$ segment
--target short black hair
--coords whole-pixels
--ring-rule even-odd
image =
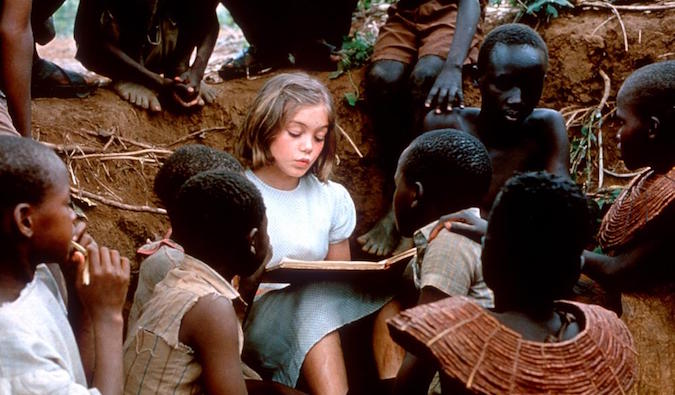
[[[441,129],[424,133],[413,140],[405,152],[400,169],[403,179],[407,185],[412,185],[416,182],[422,183],[425,195],[433,202],[446,202],[450,204],[454,203],[466,207],[479,203],[483,196],[487,192],[490,185],[492,174],[491,162],[485,146],[475,137],[467,133],[453,129]]]
[[[547,68],[548,62],[548,49],[546,44],[539,34],[527,25],[516,23],[511,23],[500,25],[489,32],[482,43],[479,52],[477,63],[478,70],[482,73],[487,69],[487,65],[490,61],[491,54],[493,49],[497,44],[512,45],[527,45],[541,50],[545,57],[545,65]]]
[[[650,64],[640,68],[632,73],[624,82],[618,94],[628,99],[636,108],[640,114],[650,114],[662,116],[668,115],[672,117],[675,112],[675,60],[671,60]]]
[[[9,209],[22,202],[36,204],[41,203],[47,192],[54,184],[55,169],[65,169],[64,164],[54,151],[46,146],[31,139],[12,136],[0,136],[0,188],[2,192],[0,196],[0,203],[2,210]]]
[[[176,240],[184,246],[188,252],[223,259],[223,254],[236,258],[248,250],[248,232],[254,228],[260,228],[265,216],[265,207],[262,196],[258,190],[243,174],[220,169],[201,172],[187,180],[181,187],[172,210],[168,211]],[[240,268],[235,268],[234,273],[249,273],[251,268]],[[234,264],[242,264],[247,260],[233,259]]]
[[[497,294],[501,290],[507,292],[517,300],[527,304],[549,303],[557,299],[568,297],[580,274],[580,257],[592,234],[590,217],[587,198],[578,186],[566,178],[541,171],[518,174],[507,181],[496,198],[488,220],[488,228],[483,253],[483,265],[486,282]]]
[[[226,152],[203,145],[197,144],[183,146],[175,150],[173,154],[168,157],[154,179],[154,190],[157,195],[165,206],[169,208],[175,200],[177,194],[183,183],[191,177],[203,171],[215,169],[223,169],[235,172],[243,172],[244,170],[240,163],[233,156]]]

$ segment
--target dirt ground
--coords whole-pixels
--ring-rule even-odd
[[[101,89],[87,99],[37,99],[33,101],[33,135],[40,140],[59,145],[71,172],[73,186],[117,202],[137,206],[158,207],[159,203],[152,191],[153,179],[167,151],[188,143],[201,143],[231,151],[250,102],[268,76],[258,79],[229,81],[214,85],[220,94],[215,104],[189,115],[149,114],[121,100],[109,90]],[[575,109],[596,108],[602,100],[605,84],[600,74],[601,69],[610,79],[610,93],[602,114],[610,114],[614,108],[614,99],[622,81],[635,69],[648,63],[675,58],[675,11],[647,13],[621,12],[621,18],[626,28],[627,52],[619,22],[609,10],[579,10],[574,14],[564,16],[537,27],[549,46],[550,65],[541,106],[563,110],[569,120]],[[331,80],[328,72],[312,73],[326,83],[337,101],[339,124],[354,141],[365,158],[361,158],[343,138],[339,146],[340,163],[334,178],[345,185],[352,195],[357,209],[358,223],[354,236],[364,233],[388,208],[388,202],[381,198],[382,175],[373,163],[374,141],[362,101],[352,108],[343,99],[346,92],[358,92],[362,96],[365,69],[359,69]],[[160,214],[124,210],[94,201],[95,208],[78,201],[88,219],[90,232],[103,244],[114,246],[128,256],[136,258],[135,250],[147,240],[160,238],[168,228],[167,218]],[[647,361],[641,369],[646,378],[638,385],[638,393],[675,393],[675,339],[666,337],[659,357],[665,362]],[[602,126],[604,168],[620,173],[627,173],[616,148],[616,123],[609,115]],[[598,144],[592,147],[588,174],[580,171],[578,181],[584,183],[589,194],[598,191]],[[668,303],[649,306],[662,320],[661,325],[675,327],[672,292]],[[465,80],[466,105],[479,105],[479,96],[475,87]],[[605,174],[603,188],[624,184],[629,179]],[[654,329],[645,324],[640,328],[641,318],[633,316],[629,324],[645,335]],[[572,120],[569,138],[578,140],[582,135],[580,121]],[[122,158],[109,154],[127,152]],[[97,157],[86,157],[87,154],[105,154]],[[499,22],[492,19],[487,28],[494,25]],[[587,169],[581,162],[579,169]]]

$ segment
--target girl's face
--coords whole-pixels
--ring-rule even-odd
[[[310,170],[322,151],[329,126],[328,113],[324,104],[302,106],[293,115],[278,131],[270,147],[270,151],[275,160],[273,165],[283,177],[300,178]]]

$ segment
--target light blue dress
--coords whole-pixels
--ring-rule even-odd
[[[252,364],[261,375],[289,386],[295,386],[306,354],[314,344],[326,335],[350,323],[375,312],[391,299],[391,295],[381,292],[370,292],[346,282],[324,282],[319,282],[292,286],[268,292],[254,302],[245,325],[245,342],[242,358]],[[313,175],[304,175],[296,189],[289,191],[278,190],[267,185],[249,170],[245,174],[261,191],[266,207],[268,222],[268,232],[273,250],[272,265],[285,257],[309,260],[324,260],[330,244],[334,244],[347,240],[355,228],[356,216],[353,201],[345,188],[341,185],[330,181],[323,183]]]

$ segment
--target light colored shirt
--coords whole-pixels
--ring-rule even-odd
[[[437,221],[436,220],[415,232],[414,239],[417,250],[417,259],[413,267],[416,287],[420,290],[426,286],[431,286],[451,296],[468,296],[483,307],[488,308],[494,307],[494,297],[492,292],[487,286],[483,278],[481,259],[481,245],[468,238],[445,229],[441,230],[433,240],[429,241],[429,236]]]
[[[0,394],[100,394],[97,389],[88,389],[76,340],[68,320],[65,302],[54,277],[45,264],[37,265],[34,278],[21,292],[19,297],[14,301],[0,305]]]
[[[151,298],[142,307],[137,322],[130,330],[124,345],[125,394],[191,394],[204,392],[200,380],[202,369],[193,349],[179,340],[179,332],[183,317],[202,297],[212,294],[222,296],[230,300],[240,298],[238,293],[231,284],[206,264],[184,253],[183,258],[179,265],[168,272],[163,280],[156,284]],[[239,326],[238,340],[240,349],[243,345],[243,332]]]
[[[285,257],[306,260],[322,260],[326,257],[330,244],[335,244],[348,239],[355,227],[356,217],[354,204],[348,192],[342,185],[329,181],[323,183],[311,174],[300,178],[298,186],[294,190],[288,191],[276,189],[266,184],[248,169],[245,174],[261,192],[265,204],[268,221],[268,233],[273,250],[273,256],[268,265],[276,263]]]

